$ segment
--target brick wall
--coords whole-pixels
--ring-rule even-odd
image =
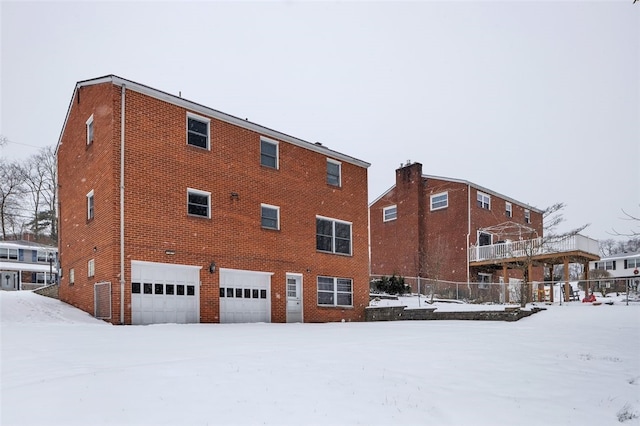
[[[213,260],[218,267],[272,272],[272,322],[286,321],[285,274],[303,274],[304,322],[350,320],[362,320],[368,298],[367,168],[342,161],[342,186],[337,187],[326,184],[326,155],[279,140],[279,168],[275,170],[260,165],[260,133],[210,117],[210,150],[186,145],[186,109],[128,89],[126,93],[125,192],[125,323],[130,323],[130,260],[137,260],[202,266],[200,296],[202,322],[219,322],[219,273],[210,274],[207,267]],[[114,290],[113,311],[119,311],[119,190],[120,88],[109,83],[82,88],[80,104],[74,102],[59,152],[61,216],[61,257],[66,279],[70,267],[75,267],[76,282],[72,287],[63,277],[60,297],[90,312],[93,308],[93,282],[112,281]],[[352,222],[352,257],[317,252],[315,248],[316,215]],[[318,275],[353,278],[354,308],[322,308],[317,306],[316,279]],[[211,219],[187,216],[187,188],[211,192]],[[280,231],[262,229],[260,219],[261,202],[280,207]],[[85,122],[92,112],[95,118],[97,134],[93,147],[85,148]],[[85,195],[92,187],[95,191],[96,219],[86,223]],[[96,259],[96,277],[86,278],[86,260]],[[174,256],[165,254],[166,250],[174,251]]]

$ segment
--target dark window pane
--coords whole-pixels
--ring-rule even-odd
[[[335,252],[337,253],[346,254],[351,254],[350,245],[350,240],[346,239],[340,239],[336,238],[335,245],[336,243],[336,248]]]
[[[144,294],[152,294],[152,284],[150,283],[144,283],[143,288]]]
[[[244,298],[251,298],[251,289],[244,289]]]
[[[194,296],[195,294],[195,286],[191,285],[188,285],[187,288],[187,295],[190,296]]]
[[[241,288],[236,288],[235,293],[235,297],[238,298],[242,298],[243,294],[243,293]]]
[[[137,294],[139,294],[141,291],[141,287],[140,283],[132,283],[132,293]]]
[[[332,236],[333,234],[333,229],[332,222],[328,220],[318,218],[316,221],[316,233],[319,235]]]
[[[261,299],[265,299],[267,298],[267,294],[266,290],[260,290],[260,297]]]
[[[207,195],[190,192],[188,194],[188,213],[194,215],[208,217],[208,210],[209,198]]]
[[[277,147],[275,144],[265,141],[261,141],[261,165],[273,168],[277,168]]]
[[[221,287],[220,290],[220,297],[223,298],[225,297],[225,289]]]
[[[256,299],[259,298],[259,293],[258,289],[253,289],[252,292],[252,298]]]
[[[169,295],[173,295],[174,293],[174,285],[172,284],[167,284],[166,287],[166,294]]]
[[[339,186],[340,184],[340,165],[331,162],[327,162],[327,183],[332,185]]]
[[[340,305],[344,306],[348,306],[352,305],[352,297],[351,293],[338,293],[337,296],[337,304]]]
[[[207,131],[207,123],[193,118],[188,118],[189,131],[197,133],[206,135]]]
[[[185,290],[184,285],[176,285],[177,295],[183,295],[185,294]]]
[[[316,248],[317,250],[324,251],[332,252],[332,238],[330,237],[322,236],[318,235],[317,237]]]
[[[163,294],[164,286],[163,284],[155,284],[155,294]]]
[[[278,214],[277,209],[268,207],[261,207],[261,226],[264,227],[274,229],[278,229],[278,219],[277,221]]]
[[[318,292],[318,304],[321,305],[334,305],[334,296],[333,292]]]
[[[226,289],[227,293],[227,297],[232,298],[234,297],[234,293],[233,288],[228,288]]]
[[[202,148],[207,148],[208,132],[208,127],[207,123],[202,121],[190,118],[188,120],[188,144]]]

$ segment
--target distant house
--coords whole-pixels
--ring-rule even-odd
[[[46,245],[28,241],[18,240],[20,241],[0,241],[0,288],[3,290],[32,290],[46,285],[55,283],[57,279],[57,263],[58,251],[56,247]]]
[[[417,277],[453,283],[476,283],[467,297],[489,300],[506,301],[516,299],[515,288],[527,273],[529,282],[543,280],[544,272],[541,266],[573,261],[584,254],[573,241],[569,241],[563,256],[550,257],[543,246],[543,214],[542,210],[466,180],[434,176],[423,174],[421,163],[409,163],[396,170],[394,185],[370,204],[371,254],[371,271],[373,276],[399,274],[406,277]],[[588,239],[592,251],[597,252],[597,241]],[[409,280],[416,291],[415,280]],[[531,258],[524,263],[526,255]]]
[[[612,291],[626,291],[627,286],[631,289],[636,291],[640,289],[640,252],[624,252],[605,257],[597,261],[593,261],[589,263],[589,268],[592,272],[592,276],[597,276],[595,286],[605,292]]]
[[[111,322],[117,324],[268,322],[314,322],[363,320],[368,300],[368,240],[367,163],[317,143],[311,143],[138,83],[112,75],[76,83],[57,148],[60,212],[60,254],[63,273],[59,291],[60,299]]]

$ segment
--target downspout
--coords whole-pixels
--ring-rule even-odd
[[[466,239],[466,267],[467,283],[469,286],[470,279],[470,275],[469,271],[470,267],[469,255],[470,243],[471,221],[471,202],[470,204],[471,196],[470,185],[469,183],[467,188],[468,194],[468,214],[467,223],[468,227]]]
[[[125,144],[125,96],[126,88],[125,84],[122,84],[121,91],[121,123],[120,158],[120,324],[123,325],[125,321],[124,319],[125,295],[125,266],[124,262],[125,258],[124,233],[124,174],[125,156],[124,152]]]

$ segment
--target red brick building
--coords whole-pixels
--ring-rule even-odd
[[[77,83],[57,147],[59,184],[60,258],[61,267],[60,298],[96,316],[118,324],[144,324],[166,322],[313,322],[362,320],[368,300],[368,250],[367,163],[318,144],[310,143],[158,90],[111,75]]]
[[[505,277],[522,278],[522,271],[515,269],[504,270],[500,265],[475,265],[469,260],[474,247],[507,244],[513,240],[543,237],[542,211],[468,181],[424,175],[420,162],[403,166],[396,170],[395,185],[370,204],[371,264],[372,275],[401,275],[405,277],[419,277],[455,282],[476,282],[495,283],[504,282]],[[542,280],[543,274],[542,268],[534,268],[531,279]]]

